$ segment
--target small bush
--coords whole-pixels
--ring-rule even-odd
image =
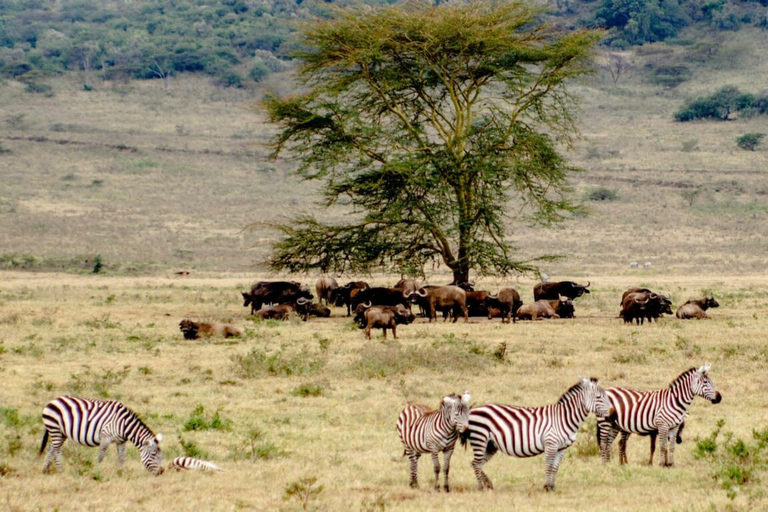
[[[257,57],[254,61],[248,72],[248,76],[255,82],[259,82],[265,79],[271,72],[270,68],[268,67],[262,59]]]
[[[323,395],[324,391],[327,387],[327,383],[320,382],[322,383],[303,383],[293,390],[291,392],[292,395],[302,397],[314,397]]]
[[[317,373],[325,364],[325,359],[309,354],[287,355],[281,351],[273,354],[269,354],[253,348],[248,354],[231,356],[234,372],[242,378],[252,378],[265,375],[279,376],[310,375]]]
[[[746,150],[755,151],[762,142],[762,140],[766,135],[762,133],[747,133],[737,138],[736,142],[738,146],[742,149]]]
[[[618,194],[615,190],[605,187],[597,187],[591,190],[586,193],[585,198],[590,201],[614,201],[618,199]]]
[[[204,405],[198,404],[191,414],[189,419],[185,423],[183,429],[185,431],[217,430],[226,431],[231,431],[233,423],[230,419],[221,419],[219,409],[214,413],[213,417],[209,419],[205,413]]]
[[[285,490],[284,497],[285,502],[293,497],[298,500],[303,510],[308,510],[310,503],[310,501],[316,498],[323,492],[323,485],[316,486],[317,481],[317,477],[309,477],[307,478],[303,478],[288,485]]]
[[[690,79],[692,74],[690,69],[684,65],[671,65],[667,66],[661,66],[655,69],[651,78],[652,83],[671,89]]]

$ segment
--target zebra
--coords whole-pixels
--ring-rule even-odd
[[[439,452],[444,452],[444,488],[446,492],[450,492],[449,479],[450,460],[453,453],[456,441],[460,433],[466,430],[468,422],[470,393],[466,392],[461,396],[453,394],[444,397],[438,410],[432,410],[424,405],[413,404],[408,406],[400,413],[397,423],[397,429],[404,448],[403,456],[408,456],[410,463],[410,486],[418,489],[418,461],[421,455],[428,453],[432,456],[435,478],[434,490],[440,490],[439,477],[440,471]]]
[[[612,417],[598,417],[597,436],[603,461],[608,462],[610,458],[611,445],[617,434],[621,431],[620,450],[620,464],[627,464],[626,449],[627,440],[632,433],[651,436],[651,453],[649,464],[653,462],[656,435],[661,437],[660,450],[660,466],[669,467],[674,464],[674,441],[681,442],[680,435],[688,410],[695,396],[699,396],[716,405],[722,398],[709,377],[710,364],[688,369],[671,382],[668,388],[646,392],[621,387],[607,388],[606,392],[616,412]]]
[[[58,471],[62,470],[61,459],[61,447],[65,440],[69,439],[78,444],[93,447],[99,446],[98,462],[102,461],[110,444],[117,444],[119,466],[125,461],[125,441],[131,441],[140,450],[142,463],[146,469],[156,476],[163,474],[162,456],[159,444],[162,439],[162,434],[154,434],[135,413],[118,401],[93,400],[69,396],[62,396],[53,400],[44,407],[42,417],[45,429],[40,452],[41,456],[50,437],[51,442],[44,464],[43,473],[49,473],[54,460]]]
[[[178,471],[187,470],[198,470],[218,472],[219,471],[225,471],[212,462],[185,456],[177,457],[172,460],[169,465],[169,469],[173,469]]]
[[[476,476],[479,490],[493,489],[493,484],[482,469],[497,451],[516,457],[530,457],[544,453],[546,458],[546,475],[545,491],[555,490],[555,480],[560,462],[566,450],[575,440],[579,429],[590,412],[602,417],[611,415],[613,411],[605,392],[597,383],[597,379],[581,378],[579,382],[566,391],[555,404],[539,407],[525,407],[491,404],[472,409],[469,415],[469,427],[461,436],[462,445],[469,442],[473,451],[472,467]]]

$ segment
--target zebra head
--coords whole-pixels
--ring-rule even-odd
[[[581,378],[581,382],[582,388],[586,391],[584,395],[585,404],[589,412],[593,412],[597,417],[602,418],[611,416],[616,413],[607,394],[602,387],[597,384],[598,378]]]
[[[457,432],[462,433],[468,429],[469,423],[469,401],[471,397],[469,392],[465,392],[461,397],[453,394],[443,398],[443,408],[447,409],[448,417],[449,415],[450,424],[454,425]]]
[[[691,390],[694,396],[699,396],[709,401],[714,404],[720,403],[722,398],[720,393],[712,382],[708,375],[710,365],[704,365],[693,372],[691,382]]]
[[[161,450],[159,444],[162,439],[162,434],[158,434],[155,436],[149,437],[142,442],[139,446],[141,456],[141,460],[146,469],[151,472],[154,476],[160,476],[164,471]]]

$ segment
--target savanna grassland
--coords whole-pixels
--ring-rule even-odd
[[[739,459],[740,467],[752,472],[730,499],[717,476],[734,460],[695,456],[699,444],[725,420],[715,453],[725,454],[726,432],[752,446],[752,429],[765,433],[768,425],[765,397],[768,392],[765,303],[768,278],[710,277],[658,277],[651,282],[680,299],[712,293],[721,301],[710,321],[683,321],[668,317],[653,325],[627,326],[615,318],[621,291],[636,281],[625,276],[593,275],[593,293],[577,300],[577,319],[506,324],[474,318],[470,324],[418,323],[400,327],[397,341],[377,335],[369,342],[338,307],[330,319],[252,322],[238,299],[254,276],[222,274],[200,278],[122,277],[6,272],[0,297],[0,371],[3,378],[0,441],[2,498],[5,510],[187,510],[191,505],[207,510],[296,510],[302,508],[301,493],[289,494],[291,488],[304,490],[309,510],[452,510],[471,507],[483,510],[642,510],[763,509],[766,505],[759,466]],[[396,415],[409,400],[436,406],[444,393],[471,391],[474,405],[493,402],[527,405],[551,404],[581,376],[598,376],[604,386],[623,385],[647,389],[663,387],[686,368],[711,362],[711,377],[725,398],[716,406],[697,398],[692,406],[673,470],[646,466],[648,439],[630,438],[628,466],[618,466],[616,447],[611,464],[603,465],[595,444],[594,419],[590,418],[560,467],[556,493],[544,493],[544,458],[520,459],[497,455],[485,468],[496,487],[493,492],[476,492],[470,452],[459,448],[453,458],[451,476],[454,492],[448,495],[431,491],[432,473],[428,457],[421,460],[421,490],[408,489],[408,466],[395,430]],[[40,410],[47,401],[64,393],[120,400],[134,408],[156,432],[162,432],[165,459],[186,453],[217,462],[227,473],[167,473],[156,479],[143,469],[133,446],[122,470],[117,469],[114,448],[101,465],[96,464],[96,450],[65,444],[63,473],[42,475]],[[184,340],[178,330],[179,318],[229,320],[246,329],[242,339]],[[511,281],[529,301],[533,282]],[[491,289],[503,283],[486,282]]]
[[[551,252],[568,256],[542,267],[553,279],[591,280],[593,293],[576,300],[576,319],[505,325],[476,318],[469,324],[418,323],[400,328],[400,340],[366,339],[338,308],[329,320],[254,323],[241,305],[239,292],[260,278],[314,281],[317,276],[273,276],[254,266],[266,253],[273,234],[263,224],[317,208],[315,184],[298,182],[290,174],[290,162],[268,160],[264,145],[272,131],[255,105],[268,89],[290,90],[287,76],[274,75],[257,89],[222,89],[199,77],[171,78],[167,91],[160,81],[103,82],[84,92],[75,76],[50,79],[54,95],[31,94],[13,80],[0,84],[0,317],[0,502],[6,510],[356,510],[725,510],[763,510],[768,507],[759,457],[734,445],[755,446],[752,432],[768,428],[766,224],[768,213],[767,149],[739,150],[734,139],[747,132],[768,132],[768,121],[763,116],[723,122],[675,123],[672,115],[686,99],[732,84],[747,92],[761,93],[768,71],[766,32],[744,30],[723,41],[717,58],[694,64],[694,78],[672,89],[647,82],[647,64],[694,62],[687,46],[649,45],[626,55],[633,67],[614,84],[604,69],[572,90],[581,98],[583,138],[568,156],[585,171],[573,177],[573,188],[592,212],[547,230],[510,219],[510,235],[524,259]],[[497,490],[479,494],[470,467],[471,453],[457,450],[452,465],[453,494],[432,492],[429,458],[421,461],[421,490],[408,489],[408,470],[395,429],[396,416],[408,400],[436,406],[443,394],[470,390],[475,405],[492,402],[539,406],[553,402],[581,376],[597,376],[602,384],[652,389],[665,386],[684,369],[711,362],[711,377],[725,398],[718,405],[694,401],[673,470],[645,466],[649,440],[631,437],[628,466],[602,465],[594,441],[593,418],[561,464],[556,493],[543,492],[544,458],[517,460],[498,455],[485,467]],[[165,459],[186,453],[214,461],[228,471],[222,474],[166,474],[156,479],[143,470],[132,447],[124,469],[117,471],[114,448],[99,467],[95,450],[65,444],[63,474],[42,475],[40,411],[47,401],[63,393],[119,399],[136,410],[155,432],[163,432]],[[721,302],[709,321],[663,320],[655,325],[627,326],[616,318],[621,291],[637,284],[670,294],[676,306],[708,292]],[[246,330],[242,339],[184,341],[177,325],[182,318],[233,322]],[[525,277],[507,280],[477,278],[478,288],[516,287],[529,302],[534,281]],[[592,201],[587,197],[600,186],[616,194],[614,200]],[[400,276],[344,276],[340,279],[363,277],[376,284],[393,284]],[[451,280],[439,268],[427,270],[429,283]],[[717,447],[714,456],[696,457],[700,444]],[[723,419],[722,433],[711,443],[705,442]],[[172,277],[175,270],[191,271],[189,277]],[[104,267],[92,274],[97,254]]]

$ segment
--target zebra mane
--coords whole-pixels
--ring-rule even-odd
[[[578,391],[582,388],[582,382],[580,381],[571,387],[558,399],[557,404],[563,404],[569,401],[572,396],[576,395]]]
[[[695,366],[683,372],[669,384],[668,388],[671,389],[677,385],[682,380],[689,375],[697,371],[698,370]]]

